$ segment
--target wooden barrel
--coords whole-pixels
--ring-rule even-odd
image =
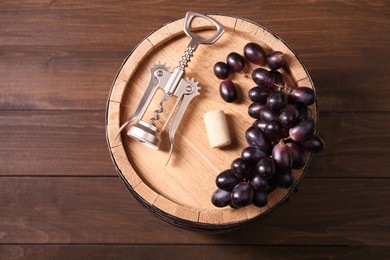
[[[294,87],[303,86],[314,88],[313,83],[306,69],[295,53],[283,40],[266,28],[253,22],[240,18],[218,14],[210,16],[224,26],[226,32],[214,45],[199,45],[186,71],[186,76],[199,82],[201,94],[192,100],[177,130],[171,161],[165,166],[168,154],[168,137],[163,133],[161,137],[161,146],[159,150],[154,150],[128,137],[125,130],[117,137],[119,128],[135,110],[149,82],[151,67],[160,62],[172,68],[177,67],[190,39],[183,33],[183,19],[177,20],[165,25],[145,38],[126,58],[114,80],[108,99],[106,113],[106,131],[108,145],[113,162],[119,175],[132,195],[144,206],[161,219],[178,226],[198,230],[228,230],[252,221],[268,213],[288,198],[303,177],[311,158],[311,154],[307,153],[307,165],[302,169],[293,171],[296,182],[290,189],[277,188],[269,194],[269,203],[264,207],[260,208],[253,206],[237,209],[229,207],[217,208],[211,203],[211,195],[216,189],[215,178],[222,171],[229,168],[231,161],[240,156],[242,149],[246,147],[245,131],[254,121],[248,116],[247,111],[250,101],[246,93],[255,85],[251,78],[251,73],[257,66],[248,63],[243,73],[236,73],[230,77],[236,84],[239,90],[240,102],[227,103],[222,100],[219,94],[220,80],[213,75],[213,65],[218,61],[225,61],[228,53],[233,52],[242,53],[245,44],[252,41],[261,45],[268,53],[277,50],[285,54],[287,64],[281,71],[289,85]],[[209,145],[203,119],[204,113],[218,109],[225,110],[232,138],[232,144],[222,149],[212,149]],[[193,30],[204,36],[212,35],[211,26],[203,19],[195,19],[192,24]],[[159,98],[154,98],[148,110],[152,111],[158,108]],[[318,116],[317,103],[311,106],[316,122]],[[167,112],[173,110],[173,104],[168,102],[163,106]]]

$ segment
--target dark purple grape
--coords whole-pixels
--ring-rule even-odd
[[[242,56],[239,54],[235,52],[231,52],[227,57],[227,63],[230,69],[235,72],[239,72],[243,70],[245,66],[245,62]]]
[[[266,61],[266,63],[271,70],[276,70],[280,68],[285,65],[285,60],[284,55],[282,52],[278,51],[275,51],[273,52],[267,56]]]
[[[276,121],[271,121],[265,126],[264,133],[268,141],[279,141],[281,137],[282,131],[282,127],[280,123]]]
[[[265,127],[267,123],[265,123],[265,122],[260,119],[262,118],[258,119],[252,124],[252,125],[257,127],[264,132]]]
[[[265,61],[266,57],[266,54],[263,48],[259,45],[255,43],[251,42],[244,46],[244,55],[247,59],[249,61],[254,64],[259,65],[263,65]]]
[[[278,115],[269,108],[267,106],[260,111],[260,117],[263,122],[268,123],[272,121],[278,121],[279,119]]]
[[[314,103],[316,99],[315,93],[313,89],[306,87],[298,87],[294,89],[293,90],[291,94],[292,98],[295,103],[300,105],[303,106],[308,106]]]
[[[311,119],[312,117],[312,112],[310,108],[303,106],[305,107],[299,107],[298,112],[298,119],[302,120],[303,119]]]
[[[300,145],[297,144],[293,142],[289,142],[291,143],[286,143],[286,144],[289,148],[293,163],[292,164],[292,168],[295,169],[300,169],[304,166],[306,162],[306,158],[303,150]]]
[[[282,172],[291,170],[292,168],[292,158],[290,153],[289,148],[284,142],[280,142],[274,146],[272,152],[272,159],[274,160],[275,166],[276,171]]]
[[[234,187],[236,185],[241,181],[235,176],[234,171],[229,169],[222,172],[217,176],[216,180],[216,184],[218,188],[228,191],[231,191]]]
[[[224,207],[230,204],[231,200],[231,192],[220,189],[217,189],[213,194],[211,200],[213,205],[217,207]]]
[[[274,111],[278,111],[287,105],[287,95],[281,91],[277,91],[275,92],[270,94],[267,99],[267,105],[270,109]]]
[[[287,95],[287,103],[290,104],[295,105],[295,104],[290,93],[288,94]]]
[[[293,124],[298,117],[299,113],[297,108],[293,105],[287,104],[280,112],[279,117],[279,121],[282,125],[284,127],[288,127]]]
[[[254,191],[251,185],[247,182],[241,182],[235,186],[231,193],[231,202],[234,207],[239,208],[244,207],[251,204],[252,202]]]
[[[273,176],[275,172],[275,166],[274,162],[271,158],[265,157],[261,159],[260,159],[255,168],[257,174],[258,174],[265,177],[265,178],[269,178]]]
[[[257,207],[264,207],[268,202],[268,196],[266,192],[262,191],[254,191],[253,200],[252,198],[253,205],[255,205]]]
[[[256,163],[262,158],[266,156],[266,153],[260,150],[259,148],[250,146],[243,149],[241,156],[244,159],[252,163]]]
[[[290,173],[292,172],[282,172],[284,173],[279,173],[274,175],[272,182],[278,186],[284,188],[289,188],[294,184],[295,180],[294,176]]]
[[[324,142],[322,138],[316,135],[313,135],[313,136],[302,142],[302,143],[305,148],[306,149],[311,152],[316,153],[322,152],[324,149]]]
[[[223,62],[217,62],[214,66],[214,68],[213,68],[215,76],[220,79],[226,79],[229,75],[229,68],[227,64]]]
[[[231,80],[225,80],[220,83],[220,87],[219,88],[220,94],[223,100],[229,103],[230,103],[236,100],[238,95],[237,94],[236,88],[234,84]]]
[[[260,111],[265,107],[267,106],[257,103],[252,103],[248,108],[248,113],[251,117],[256,118],[260,118]]]
[[[261,150],[263,151],[267,151],[269,144],[266,139],[266,138],[263,133],[260,129],[254,126],[252,126],[248,128],[245,135],[246,137],[247,143],[251,146],[257,147]]]
[[[305,140],[311,137],[313,134],[315,130],[315,124],[313,120],[311,119],[307,119],[299,121],[296,125],[295,125],[289,129],[289,134],[291,138],[295,141],[300,142]]]
[[[274,70],[270,71],[271,74],[274,78],[274,84],[280,86],[284,86],[285,84],[285,82],[283,76],[280,72],[276,70]]]
[[[262,104],[265,104],[267,101],[268,96],[273,92],[268,88],[258,86],[251,88],[248,94],[249,98],[254,102]]]
[[[231,164],[231,168],[233,171],[236,177],[241,179],[246,178],[250,178],[252,174],[251,170],[252,170],[249,162],[241,158],[236,158],[238,159],[233,160]]]
[[[256,68],[252,73],[252,78],[253,80],[257,85],[265,87],[270,88],[273,86],[274,82],[274,78],[271,73],[267,70],[262,68]]]
[[[252,187],[256,190],[261,191],[265,191],[267,189],[268,185],[268,183],[267,178],[262,175],[258,174],[255,174],[252,178],[250,184],[251,182]]]

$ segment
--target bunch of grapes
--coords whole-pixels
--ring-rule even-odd
[[[212,203],[218,207],[224,207],[229,205],[234,208],[241,208],[252,204],[258,207],[264,207],[268,202],[268,193],[276,187],[289,188],[295,183],[291,170],[303,168],[306,162],[305,151],[316,153],[321,152],[324,148],[324,141],[315,133],[316,125],[312,117],[312,113],[309,107],[316,101],[315,93],[312,88],[304,87],[291,88],[285,82],[283,76],[278,70],[285,65],[285,59],[283,53],[279,51],[275,51],[267,55],[263,48],[255,43],[248,43],[244,48],[244,56],[249,62],[262,66],[267,66],[270,70],[261,67],[252,71],[252,80],[258,85],[249,90],[248,97],[253,102],[248,108],[248,114],[256,120],[247,130],[245,135],[248,146],[242,151],[241,156],[233,161],[230,168],[220,173],[216,179],[217,190],[212,195]],[[230,53],[227,58],[227,63],[221,62],[215,63],[214,72],[217,77],[224,80],[220,86],[221,97],[227,102],[233,102],[237,96],[234,84],[231,80],[227,80],[230,71],[238,72],[243,70],[245,63],[244,58],[237,53]]]

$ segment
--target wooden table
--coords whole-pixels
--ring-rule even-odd
[[[104,1],[8,1],[0,2],[0,259],[16,259],[25,257],[31,259],[53,258],[76,259],[114,257],[132,259],[146,258],[171,259],[177,258],[196,259],[246,259],[315,258],[337,257],[351,259],[390,259],[390,99],[389,76],[390,40],[389,1],[268,1],[194,1],[190,3],[179,1]],[[293,196],[289,202],[261,220],[233,232],[222,234],[207,234],[184,230],[167,224],[153,216],[132,197],[118,177],[109,156],[105,137],[104,118],[105,106],[112,81],[123,60],[141,39],[160,26],[174,19],[182,18],[187,10],[198,12],[223,13],[245,17],[268,27],[287,41],[303,60],[312,76],[318,93],[320,110],[320,133],[326,141],[326,152],[315,157],[298,193]]]

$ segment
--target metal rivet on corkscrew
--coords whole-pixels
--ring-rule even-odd
[[[191,40],[178,66],[172,72],[163,64],[158,64],[150,68],[150,80],[145,92],[142,97],[135,111],[123,125],[119,128],[119,134],[129,122],[136,120],[138,121],[128,129],[127,135],[154,149],[158,149],[160,141],[159,137],[159,133],[163,132],[175,111],[176,113],[169,128],[169,139],[170,147],[167,164],[172,154],[175,133],[186,109],[190,101],[196,96],[200,94],[198,84],[192,79],[183,79],[185,68],[188,64],[194,52],[199,44],[212,44],[219,39],[224,32],[223,28],[219,23],[207,16],[200,14],[191,12],[187,12],[184,21],[184,31]],[[195,17],[199,17],[209,20],[216,28],[216,32],[211,38],[206,39],[191,32],[191,22]],[[164,93],[158,108],[154,110],[153,117],[146,120],[141,120],[152,101],[158,88],[162,89]],[[177,97],[177,101],[169,114],[162,127],[158,128],[156,123],[160,120],[160,114],[164,112],[164,101],[173,96]]]

